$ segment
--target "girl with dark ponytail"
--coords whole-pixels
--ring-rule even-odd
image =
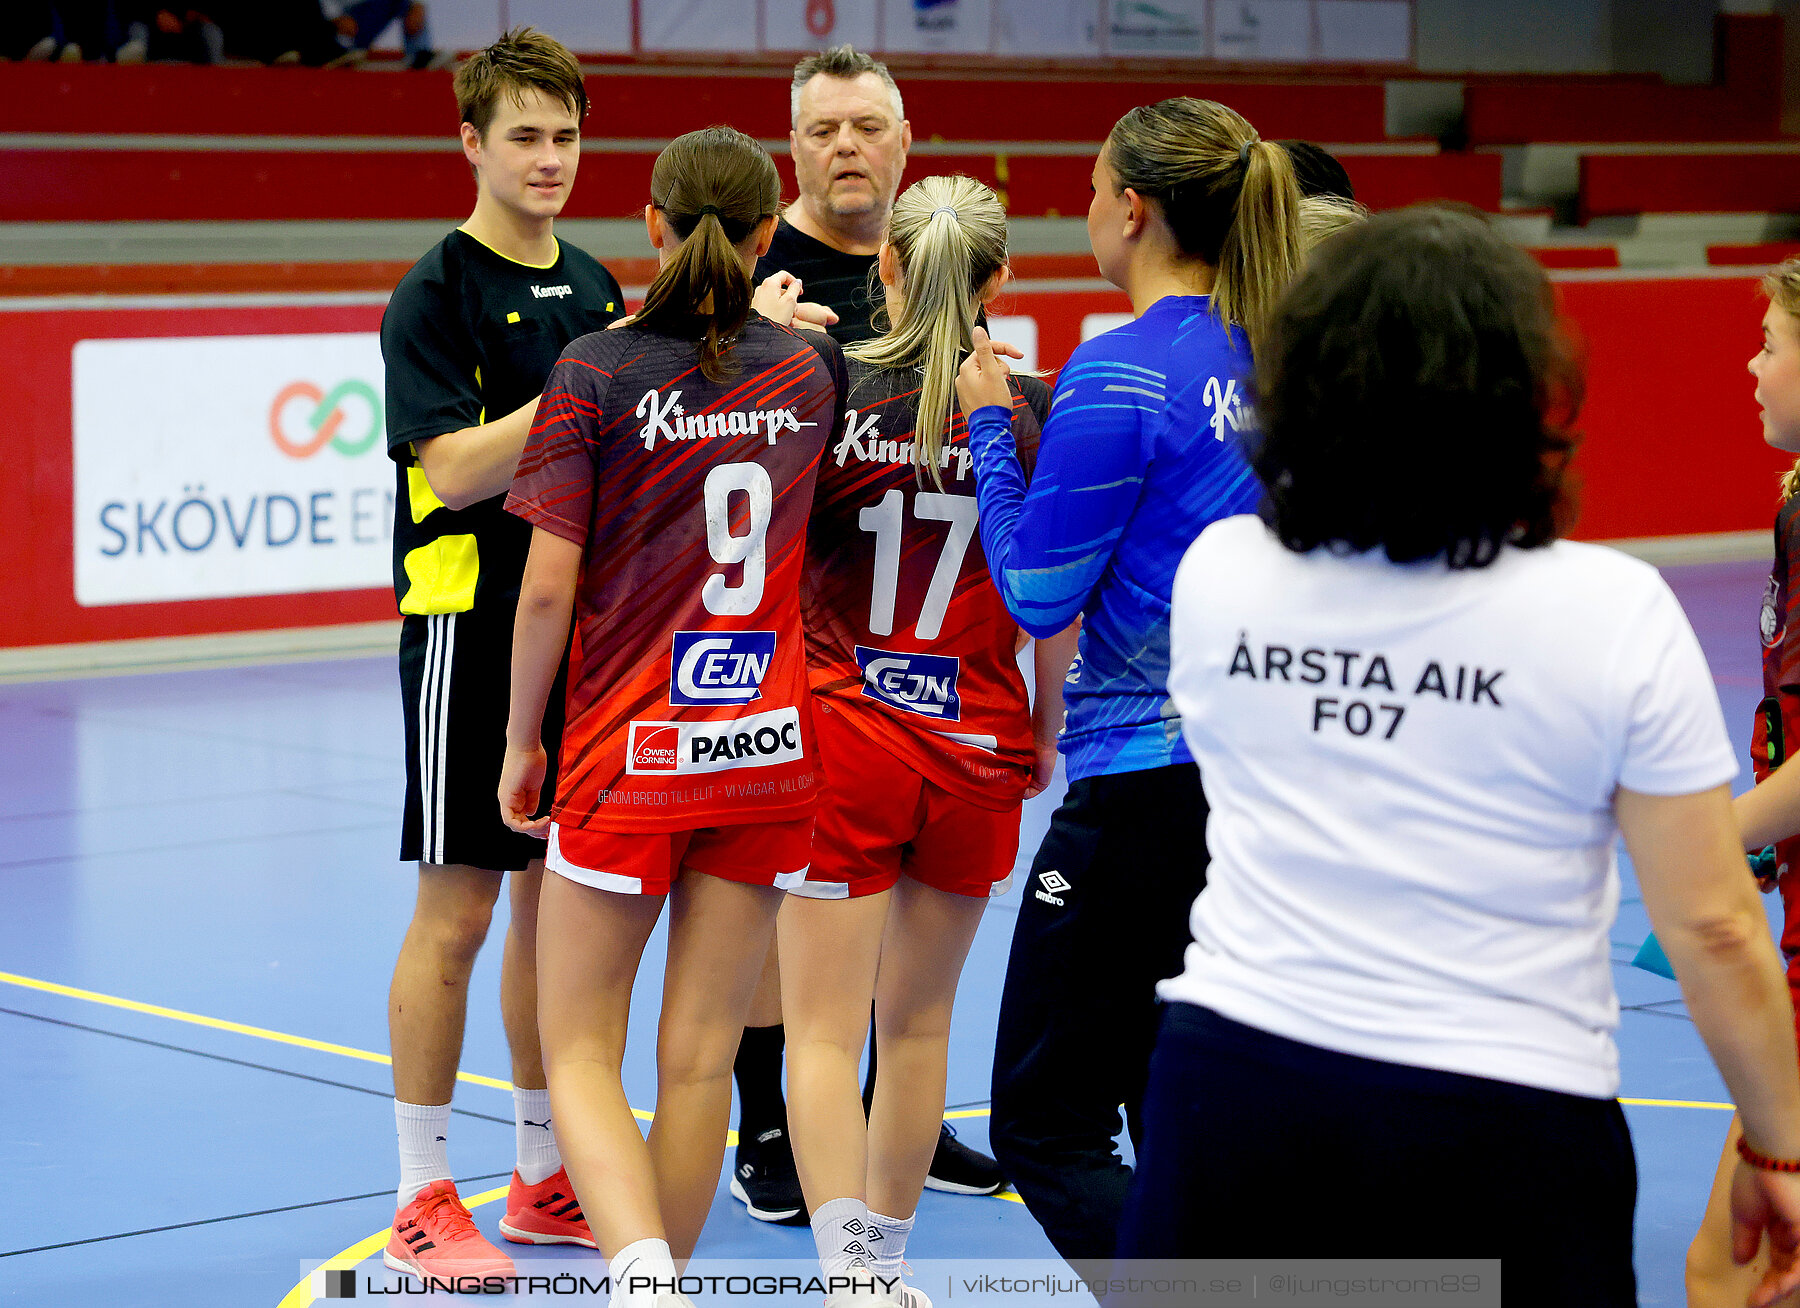
[[[1088,233],[1101,273],[1130,296],[1135,321],[1081,344],[1061,373],[1029,490],[1013,444],[1007,367],[980,330],[957,383],[977,472],[981,540],[997,587],[1023,628],[1042,639],[1082,618],[1079,670],[1066,689],[1068,795],[1039,850],[1015,931],[999,1019],[990,1135],[996,1156],[1061,1255],[1089,1265],[1110,1257],[1131,1174],[1113,1148],[1122,1103],[1134,1129],[1157,1022],[1156,983],[1180,970],[1187,908],[1204,885],[1206,801],[1168,696],[1170,602],[1176,566],[1197,533],[1214,519],[1254,510],[1259,493],[1238,441],[1254,423],[1249,391],[1252,349],[1261,343],[1276,299],[1301,262],[1297,187],[1288,153],[1223,104],[1182,97],[1131,110],[1113,128],[1095,164]]]
[[[745,135],[721,126],[678,138],[657,158],[645,223],[662,265],[641,312],[624,327],[575,340],[551,374],[506,507],[533,526],[513,646],[511,709],[499,798],[508,825],[549,839],[538,932],[540,1029],[557,1135],[580,1206],[610,1263],[614,1308],[681,1308],[675,1262],[690,1257],[717,1187],[728,1122],[732,1061],[785,888],[803,878],[810,859],[816,768],[798,594],[806,528],[821,451],[842,424],[844,363],[828,337],[795,333],[752,309],[751,268],[773,237],[780,185],[769,154]],[[620,1070],[636,965],[667,897],[672,908],[658,1044],[656,1119],[646,1144],[622,1087]],[[539,816],[545,765],[540,723],[566,640],[569,651],[567,710],[555,801]]]

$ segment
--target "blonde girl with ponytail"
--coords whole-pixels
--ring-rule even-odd
[[[1279,296],[1302,262],[1299,194],[1289,153],[1223,104],[1183,97],[1133,109],[1115,124],[1094,164],[1087,229],[1100,274],[1128,295],[1135,321],[1082,343],[1061,372],[1033,478],[1027,488],[1007,422],[1007,365],[980,330],[957,383],[976,464],[982,542],[999,591],[1025,631],[1043,638],[1082,619],[1080,674],[1068,683],[1063,749],[1070,787],[1034,862],[1014,936],[999,1019],[990,1132],[995,1154],[1061,1256],[1096,1273],[1112,1253],[1131,1173],[1114,1149],[1122,1104],[1134,1132],[1158,1018],[1155,984],[1181,970],[1188,908],[1206,883],[1206,800],[1168,695],[1170,601],[1176,567],[1195,536],[1213,520],[1254,510],[1260,497],[1241,446],[1255,425],[1250,368]]]
[[[1008,278],[1005,216],[992,190],[966,177],[930,177],[913,185],[896,201],[877,265],[889,325],[884,335],[848,348],[849,388],[843,435],[825,454],[810,524],[803,600],[823,784],[808,876],[788,896],[778,926],[787,1054],[788,1130],[825,1275],[866,1278],[828,1303],[929,1308],[924,1293],[900,1282],[900,1260],[939,1136],[946,1087],[949,1025],[958,979],[987,901],[1007,887],[1017,850],[1021,802],[1047,783],[1055,748],[1037,749],[1031,705],[1016,661],[1019,631],[991,583],[977,533],[972,460],[954,392],[956,364],[972,343],[977,315]],[[1048,389],[1033,377],[1019,377],[1007,388],[1007,428],[1028,457],[1048,410]],[[866,1123],[858,1073],[872,1005],[879,1072]]]
[[[513,643],[510,710],[498,803],[508,826],[549,840],[537,938],[541,1041],[557,1135],[579,1205],[610,1264],[614,1308],[692,1308],[673,1283],[676,1266],[691,1256],[718,1187],[730,1106],[732,1061],[785,891],[810,863],[816,767],[799,590],[816,470],[844,414],[844,360],[827,336],[792,331],[752,309],[751,269],[772,238],[779,205],[779,175],[757,141],[721,126],[677,138],[657,157],[644,221],[661,265],[641,311],[627,325],[573,341],[549,376],[506,508],[532,525]],[[619,1079],[637,964],[667,900],[671,912],[657,1045],[656,1117],[646,1142]],[[541,816],[546,763],[540,724],[567,646],[566,722],[553,801]]]
[[[1754,723],[1751,757],[1757,785],[1733,801],[1746,852],[1753,855],[1772,847],[1773,859],[1763,859],[1756,873],[1764,890],[1780,889],[1784,909],[1783,943],[1789,986],[1800,1004],[1800,961],[1792,956],[1800,931],[1800,767],[1786,761],[1800,743],[1800,699],[1792,690],[1800,674],[1800,463],[1782,475],[1774,538],[1775,559],[1760,613],[1764,692]],[[1761,347],[1748,363],[1761,413],[1764,441],[1777,450],[1800,455],[1800,259],[1789,259],[1763,276],[1761,289],[1770,302],[1761,323]],[[1743,1126],[1734,1115],[1702,1224],[1687,1253],[1686,1278],[1688,1301],[1694,1308],[1735,1308],[1772,1275],[1768,1243],[1744,1266],[1734,1259],[1731,1199]],[[1800,1291],[1780,1298],[1778,1308],[1800,1305]]]

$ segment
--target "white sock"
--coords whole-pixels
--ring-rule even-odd
[[[845,1197],[828,1201],[813,1212],[811,1223],[821,1267],[827,1279],[861,1273],[872,1273],[875,1261],[870,1246],[872,1231],[870,1213],[865,1203],[859,1199]]]
[[[548,1089],[534,1090],[515,1088],[513,1094],[515,1105],[516,1169],[526,1185],[536,1185],[554,1175],[563,1166],[553,1132]]]
[[[622,1249],[609,1261],[609,1275],[612,1288],[611,1308],[653,1308],[659,1293],[673,1293],[677,1273],[670,1248],[665,1239],[647,1238],[633,1242]],[[627,1289],[628,1278],[649,1278],[663,1283],[660,1288],[647,1282],[634,1289]]]
[[[394,1104],[398,1134],[401,1175],[397,1195],[397,1209],[409,1204],[431,1181],[452,1179],[447,1158],[447,1134],[451,1105],[417,1105],[395,1100]]]
[[[900,1276],[908,1237],[914,1226],[914,1217],[895,1218],[869,1210],[871,1228],[870,1245],[874,1254],[873,1267],[878,1276],[889,1278]]]

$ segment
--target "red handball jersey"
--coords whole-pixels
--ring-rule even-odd
[[[1758,784],[1800,748],[1800,611],[1800,511],[1800,497],[1788,499],[1778,514],[1774,534],[1774,564],[1764,595],[1759,624],[1763,648],[1763,686],[1765,697],[1757,711],[1752,744],[1753,771]],[[1800,996],[1800,836],[1780,842],[1776,848],[1780,890],[1785,908],[1781,942],[1790,988]]]
[[[1016,660],[1018,628],[991,582],[978,531],[973,465],[962,415],[954,414],[940,461],[941,489],[914,467],[914,432],[920,377],[916,370],[880,371],[851,358],[849,408],[821,468],[808,544],[805,607],[812,689],[862,735],[891,752],[944,790],[984,807],[1003,811],[1020,803],[1033,767],[1028,697]],[[1049,406],[1049,389],[1033,377],[1015,377],[1012,432],[1024,458],[1032,459]]]
[[[506,507],[534,525],[583,545],[584,559],[575,605],[565,726],[553,817],[566,826],[617,832],[670,831],[805,817],[816,807],[815,770],[798,590],[817,468],[843,412],[844,363],[836,345],[818,333],[801,335],[753,314],[729,355],[738,371],[724,383],[708,382],[698,369],[696,344],[633,327],[584,336],[571,344],[549,377]]]

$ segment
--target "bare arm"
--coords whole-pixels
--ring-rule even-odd
[[[461,509],[507,491],[510,486],[533,423],[539,397],[535,397],[515,411],[493,421],[414,442],[418,457],[433,492],[450,509]]]
[[[1800,768],[1784,764],[1749,791],[1737,797],[1733,804],[1746,851],[1757,851],[1800,832]]]
[[[566,649],[575,590],[583,553],[582,545],[537,527],[533,532],[515,622],[506,749],[498,794],[502,817],[511,828],[540,837],[548,832],[549,818],[534,819],[548,762],[541,740],[543,716],[550,690]]]
[[[1037,641],[1034,650],[1034,691],[1032,711],[1035,760],[1033,777],[1027,788],[1027,799],[1047,789],[1052,780],[1058,751],[1058,737],[1064,721],[1064,686],[1067,673],[1076,655],[1081,624],[1079,618],[1063,631]]]
[[[1745,873],[1728,790],[1722,787],[1683,796],[1651,796],[1621,788],[1614,799],[1616,812],[1656,933],[1677,973],[1690,1014],[1736,1100],[1748,1142],[1762,1154],[1800,1160],[1800,1075],[1797,1071],[1792,1002],[1752,881]],[[1800,1176],[1757,1170],[1740,1163],[1733,1182],[1734,1258],[1747,1262],[1766,1232],[1775,1260],[1752,1302],[1767,1303],[1800,1285]]]

